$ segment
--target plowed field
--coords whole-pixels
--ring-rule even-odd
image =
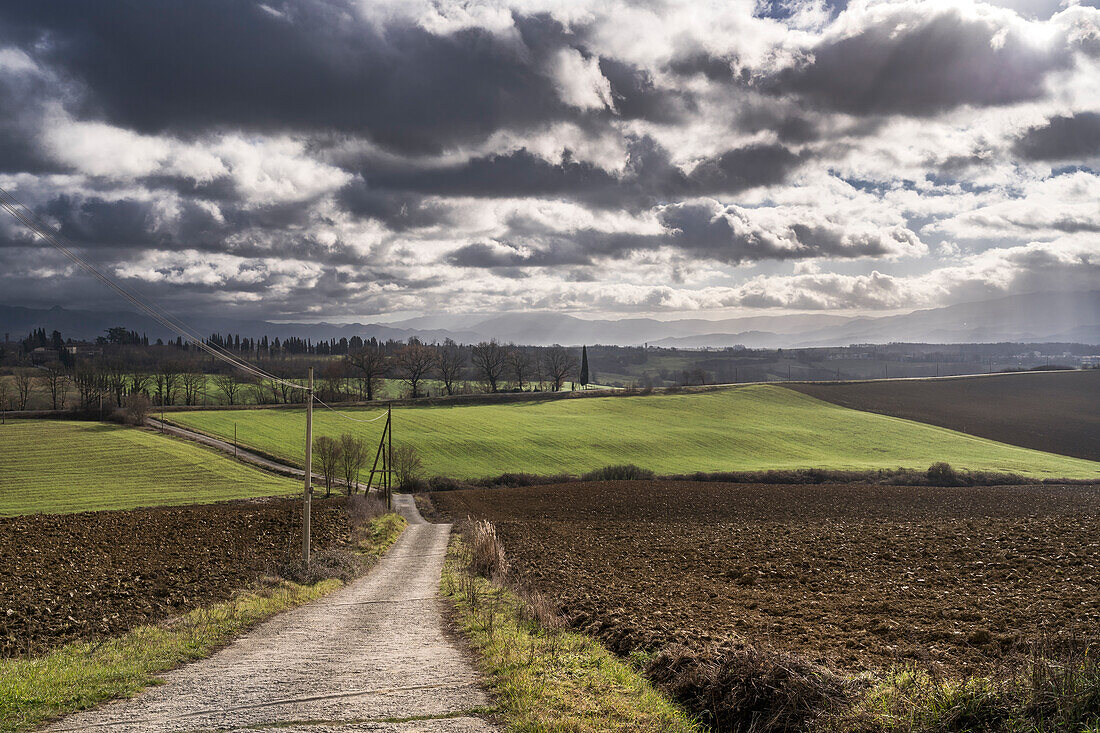
[[[672,641],[696,644],[739,637],[751,643],[796,652],[833,668],[856,671],[910,661],[951,671],[972,672],[988,668],[1016,648],[1043,634],[1090,634],[1100,627],[1100,486],[1034,486],[971,488],[897,487],[857,485],[750,485],[632,481],[433,493],[435,505],[454,518],[488,518],[496,523],[516,575],[556,598],[573,626],[597,634],[618,651],[658,648]]]
[[[300,549],[300,504],[281,500],[181,507],[0,518],[0,658],[33,654],[67,642],[120,633],[140,624],[155,622],[229,597]],[[311,533],[316,549],[333,545],[349,535],[348,519],[340,500],[314,500]]]
[[[1096,461],[1100,456],[1100,370],[1035,372],[951,379],[871,381],[867,382],[790,384],[790,389],[845,407],[923,422],[1019,446]]]

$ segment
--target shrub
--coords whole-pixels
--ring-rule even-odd
[[[578,480],[577,477],[568,474],[548,475],[550,476],[525,473],[505,473],[498,476],[479,479],[472,482],[476,486],[491,488],[505,487],[510,488],[550,484],[565,483]]]
[[[954,469],[947,462],[938,462],[931,465],[927,471],[927,477],[930,484],[940,486],[956,486],[960,485],[960,478]]]
[[[152,407],[150,399],[145,394],[137,393],[128,395],[123,399],[123,405],[112,413],[112,420],[126,425],[139,426],[143,425]]]
[[[451,491],[468,487],[466,485],[453,478],[442,476],[434,476],[428,480],[427,484],[430,491]]]
[[[624,464],[605,467],[591,471],[582,475],[582,480],[589,481],[639,480],[648,480],[654,478],[654,471],[641,468],[632,464]]]

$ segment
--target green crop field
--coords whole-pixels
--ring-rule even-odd
[[[299,482],[259,471],[223,455],[188,442],[144,430],[94,422],[11,420],[0,426],[0,517],[34,512],[57,513],[163,505],[173,505],[300,492]]]
[[[663,473],[812,467],[837,469],[926,468],[935,461],[947,461],[957,468],[1017,472],[1035,477],[1100,478],[1100,463],[1020,448],[921,423],[839,407],[778,386],[757,385],[707,393],[593,398],[493,405],[405,407],[394,410],[394,441],[412,443],[421,453],[427,474],[472,478],[508,472],[554,473],[579,472],[611,464],[632,463]],[[214,435],[232,438],[235,424],[240,442],[300,466],[303,456],[304,415],[302,410],[238,410],[173,413],[171,421]],[[375,444],[383,423],[356,424],[322,408],[315,411],[315,435],[357,434]],[[380,410],[349,410],[357,418],[374,417]]]

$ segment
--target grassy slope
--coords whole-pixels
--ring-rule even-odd
[[[194,503],[260,496],[289,494],[300,490],[297,481],[268,474],[196,445],[143,430],[93,422],[15,420],[0,427],[0,516],[41,512],[55,513]]]
[[[698,394],[598,398],[499,405],[399,408],[394,417],[395,442],[410,442],[421,451],[427,473],[469,478],[515,471],[547,474],[565,471],[577,472],[628,461],[659,472],[780,469],[798,467],[865,469],[906,467],[923,469],[935,461],[947,461],[957,468],[1021,472],[1035,477],[1100,478],[1100,464],[1018,448],[924,424],[842,408],[777,386],[762,385]],[[171,420],[213,434],[231,438],[236,421],[240,442],[299,464],[304,420],[301,410],[178,412]],[[375,444],[382,423],[356,424],[323,409],[315,412],[315,435],[355,432]],[[378,409],[353,412],[359,418],[377,415]]]

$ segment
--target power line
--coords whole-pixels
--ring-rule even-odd
[[[314,397],[315,401],[316,401],[331,411],[347,420],[362,423],[368,423],[375,422],[386,417],[386,413],[382,413],[374,418],[364,419],[354,418],[347,414],[342,412],[328,404],[315,395]]]

